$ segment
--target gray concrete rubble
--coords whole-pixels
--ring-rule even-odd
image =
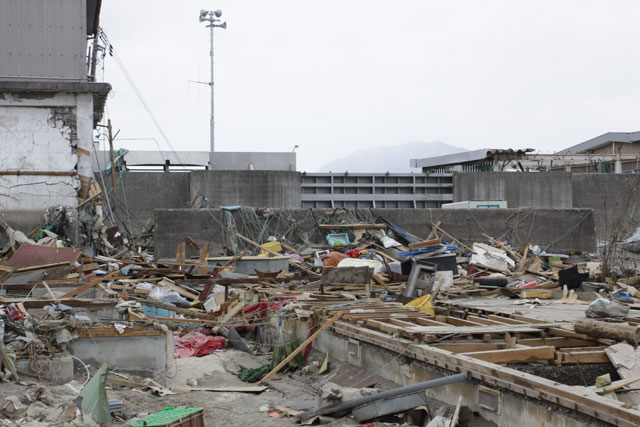
[[[355,423],[494,425],[632,425],[640,420],[634,389],[640,319],[638,271],[599,252],[563,250],[542,231],[536,232],[540,240],[519,240],[508,230],[492,235],[489,221],[478,232],[453,226],[466,214],[460,209],[420,228],[418,218],[391,211],[340,210],[336,211],[294,211],[232,207],[201,211],[205,218],[216,218],[223,237],[217,244],[187,221],[156,225],[154,238],[143,249],[140,237],[110,232],[83,234],[86,215],[69,216],[73,224],[55,222],[7,243],[0,268],[0,295],[2,381],[15,388],[28,381],[64,387],[73,395],[67,415],[53,411],[51,403],[6,396],[3,412],[10,423],[49,422],[54,418],[89,416],[95,422],[121,423],[152,420],[163,401],[173,402],[178,415],[206,421],[229,418],[229,404],[237,398],[249,402],[246,415],[231,411],[238,420],[260,419],[265,425],[302,422]],[[157,256],[158,240],[173,242],[175,255]],[[67,232],[93,243],[92,252],[73,246]],[[76,397],[96,393],[98,404],[89,407]],[[16,223],[4,221],[5,234],[16,235]],[[501,218],[507,210],[497,210],[493,217]],[[476,221],[490,220],[478,211]],[[173,211],[159,211],[166,220]]]

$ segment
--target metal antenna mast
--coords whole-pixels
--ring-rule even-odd
[[[210,67],[211,75],[209,84],[210,88],[211,105],[210,118],[210,151],[214,152],[214,95],[214,45],[213,36],[215,27],[219,27],[226,29],[227,25],[226,22],[220,22],[220,18],[222,14],[222,10],[209,11],[202,9],[199,16],[199,22],[208,22],[207,28],[210,28]]]

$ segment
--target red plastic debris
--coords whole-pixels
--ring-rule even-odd
[[[175,358],[198,357],[207,355],[216,350],[224,348],[226,341],[225,337],[207,335],[197,332],[191,332],[181,337],[178,332],[174,332],[174,339],[175,343],[174,354]]]

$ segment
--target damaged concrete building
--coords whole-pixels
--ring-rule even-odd
[[[0,3],[0,153],[0,207],[9,210],[42,210],[53,205],[76,206],[79,199],[86,199],[92,178],[93,132],[102,115],[110,85],[92,81],[87,59],[88,37],[96,37],[98,29],[99,0],[53,0],[49,1],[4,1]]]

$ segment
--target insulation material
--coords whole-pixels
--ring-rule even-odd
[[[505,272],[509,270],[509,267],[514,268],[516,263],[512,259],[508,257],[505,251],[493,247],[482,243],[473,243],[473,254],[469,263],[494,270]]]

